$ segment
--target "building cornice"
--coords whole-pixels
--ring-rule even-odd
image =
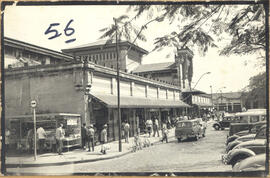
[[[62,64],[57,64],[41,65],[24,67],[5,69],[5,75],[6,77],[11,76],[28,74],[35,73],[56,72],[54,71],[61,72],[59,71],[78,69],[82,69],[84,68],[84,64],[80,63],[64,63]],[[147,78],[133,74],[120,71],[120,78],[124,79],[125,80],[130,80],[139,83],[144,83],[148,85],[152,85],[157,86],[161,88],[165,88],[175,90],[181,91],[179,87],[175,85],[172,85],[168,83],[155,80]],[[101,66],[93,63],[88,63],[86,68],[88,69],[86,70],[97,72],[102,74],[109,75],[116,77],[117,73],[118,72],[114,69],[110,68]]]

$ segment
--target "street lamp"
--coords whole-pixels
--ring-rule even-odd
[[[201,79],[204,75],[211,74],[211,72],[205,72],[207,73],[202,74],[198,80],[193,88],[193,91]]]
[[[214,109],[213,104],[213,96],[212,89],[212,85],[210,85],[211,91],[211,98],[212,110]]]

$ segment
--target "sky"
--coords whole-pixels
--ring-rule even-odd
[[[62,49],[69,48],[97,41],[102,34],[99,30],[113,23],[113,17],[118,17],[124,14],[132,15],[132,12],[127,12],[127,6],[120,5],[116,6],[107,5],[103,6],[93,5],[83,6],[7,6],[4,12],[4,36],[47,48],[58,51]],[[237,56],[233,55],[226,57],[218,55],[218,48],[210,49],[205,56],[201,56],[194,51],[193,64],[193,87],[198,82],[196,89],[211,93],[210,85],[214,94],[219,91],[223,87],[222,92],[238,91],[247,86],[249,82],[249,78],[264,70],[255,66],[257,64],[256,55],[242,56]],[[151,51],[154,47],[153,43],[155,38],[164,35],[176,28],[176,24],[170,24],[166,21],[162,23],[155,22],[149,25],[147,29],[143,32],[147,39],[146,42],[137,41],[137,44],[148,51]],[[165,49],[162,51],[152,52],[143,57],[142,64],[165,62],[170,62],[174,61],[174,55],[175,49]],[[59,23],[59,25],[52,27],[62,34],[59,37],[49,40],[50,35],[44,33],[52,23]],[[70,36],[66,36],[64,30],[67,24],[70,20],[74,20],[69,25],[76,31]],[[136,21],[136,25],[139,27],[145,23],[146,17]],[[74,42],[65,43],[66,40],[76,38]],[[210,74],[205,75],[200,79],[203,74],[209,72]],[[170,57],[166,56],[170,53]]]

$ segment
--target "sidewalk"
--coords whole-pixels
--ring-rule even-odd
[[[123,138],[122,141],[122,152],[119,152],[118,147],[118,141],[109,142],[110,148],[105,155],[100,153],[101,145],[95,146],[95,152],[87,152],[86,150],[78,149],[73,150],[68,152],[64,152],[63,155],[59,155],[56,153],[49,153],[38,155],[37,160],[34,160],[34,156],[28,157],[30,156],[18,156],[20,157],[11,156],[6,158],[6,168],[30,167],[55,166],[58,165],[63,165],[80,163],[87,162],[92,162],[120,157],[132,152],[132,147],[134,144],[134,137],[129,138],[129,143],[125,143]],[[160,133],[160,137],[150,137],[146,134],[139,136],[144,138],[148,137],[151,143],[152,144],[156,144],[160,143],[161,138],[161,130]],[[168,137],[169,139],[174,137],[174,127],[169,132]]]

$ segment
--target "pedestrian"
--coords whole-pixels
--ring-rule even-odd
[[[146,121],[146,125],[147,131],[149,135],[150,138],[151,134],[153,123],[151,119],[149,119]]]
[[[46,136],[46,133],[44,129],[40,126],[37,130],[37,137],[38,141],[39,151],[40,154],[44,152],[44,148]]]
[[[33,145],[34,141],[33,142],[34,136],[34,134],[33,129],[29,129],[27,133],[27,137],[28,149],[29,153],[32,153],[33,149]]]
[[[130,126],[128,122],[126,122],[124,126],[124,131],[125,143],[129,143],[129,134]]]
[[[166,143],[168,143],[168,132],[167,125],[168,124],[164,123],[162,125],[162,141],[161,139],[162,143],[165,139]]]
[[[106,144],[107,142],[107,125],[106,123],[103,127],[102,131],[101,132],[100,142],[101,144],[101,151],[100,152],[104,154],[106,154],[105,142]]]
[[[125,122],[122,122],[121,127],[121,134],[122,138],[125,138],[125,132],[124,128],[125,126]]]
[[[94,151],[94,140],[95,132],[93,126],[94,125],[90,125],[87,130],[87,134],[85,135],[87,135],[87,139],[88,151],[89,153],[91,151],[90,146],[91,145],[93,153]]]
[[[140,132],[139,121],[139,116],[137,114],[136,119],[136,127],[137,125],[136,130],[136,131],[139,136]]]
[[[56,141],[57,151],[59,155],[63,155],[62,153],[63,141],[65,133],[64,132],[63,128],[63,124],[60,124],[58,128],[56,130]]]
[[[153,132],[153,136],[154,138],[157,132],[157,134],[158,138],[159,136],[159,123],[157,117],[156,119],[155,117],[153,126],[153,130],[154,134]]]
[[[86,145],[86,138],[87,140],[86,131],[87,133],[86,125],[84,122],[83,125],[81,128],[81,133],[82,145],[82,149],[85,149]]]
[[[10,138],[10,134],[11,136],[10,131],[8,127],[5,132],[5,147],[6,151],[9,150],[9,144],[10,140],[9,142]]]

